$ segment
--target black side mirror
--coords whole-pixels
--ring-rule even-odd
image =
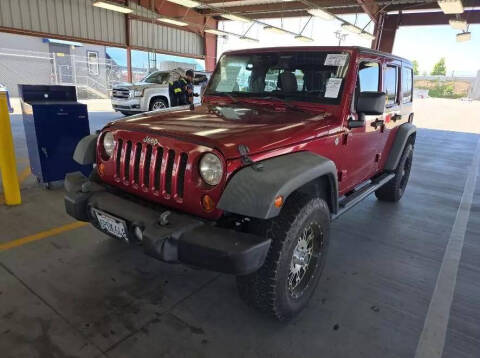
[[[365,126],[365,121],[364,116],[361,116],[361,119],[360,116],[358,120],[350,119],[348,121],[348,128],[352,129],[353,128],[360,128]]]
[[[367,115],[380,115],[384,113],[385,106],[386,100],[386,96],[384,92],[360,92],[357,99],[356,110],[357,113]]]

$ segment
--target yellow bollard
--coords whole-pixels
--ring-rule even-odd
[[[0,169],[2,177],[3,190],[6,204],[9,205],[17,205],[21,204],[21,199],[20,190],[16,168],[16,161],[9,114],[7,103],[6,93],[0,91]]]

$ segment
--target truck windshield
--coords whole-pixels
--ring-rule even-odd
[[[153,72],[145,77],[142,81],[142,82],[151,83],[165,84],[168,83],[169,76],[169,72]]]
[[[339,104],[341,99],[346,75],[348,70],[349,56],[347,52],[324,51],[304,52],[237,54],[224,55],[220,60],[209,84],[206,94],[211,95],[226,95],[232,97],[275,97],[294,100],[325,103],[326,104]]]

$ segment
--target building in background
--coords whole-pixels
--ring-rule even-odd
[[[126,50],[121,48],[115,48],[75,42],[5,33],[0,33],[0,81],[9,91],[11,97],[18,97],[18,84],[47,84],[74,85],[77,89],[78,99],[109,98],[112,86],[117,82],[127,82]],[[179,67],[203,70],[205,65],[203,60],[177,56],[149,53],[142,51],[132,51],[132,75],[134,81],[139,81],[149,73],[155,70],[167,70]]]

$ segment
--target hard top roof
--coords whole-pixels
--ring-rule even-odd
[[[243,54],[254,53],[277,52],[315,51],[315,50],[322,51],[340,51],[357,52],[363,54],[369,54],[395,59],[407,63],[411,65],[411,61],[407,59],[388,53],[364,47],[358,46],[293,46],[289,47],[274,47],[258,48],[237,50],[227,51],[223,54]]]

